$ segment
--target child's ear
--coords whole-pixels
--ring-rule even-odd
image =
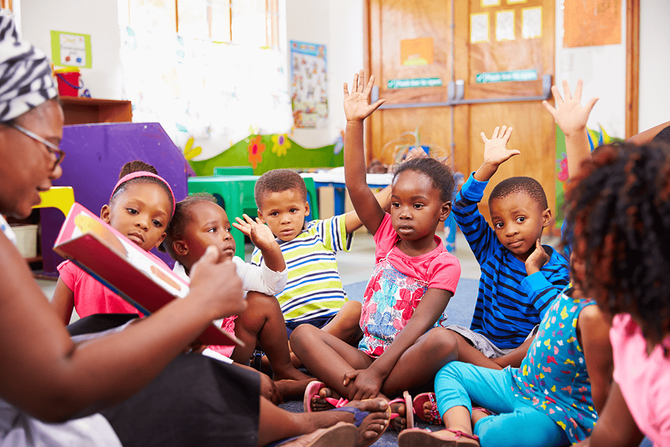
[[[181,256],[187,256],[189,252],[188,245],[182,240],[175,240],[172,244],[173,251],[178,255]]]
[[[259,209],[257,209],[257,214],[262,223],[266,223],[263,217],[263,214],[261,210]]]
[[[448,217],[451,211],[452,204],[449,200],[448,202],[444,202],[442,205],[439,221],[444,222]]]
[[[100,217],[104,222],[105,222],[109,224],[110,220],[111,210],[110,205],[106,204],[101,208]]]
[[[165,239],[167,235],[167,233],[165,232],[163,232],[160,238],[157,242],[155,246],[157,249],[160,246]]]
[[[304,216],[306,217],[309,216],[310,212],[310,206],[308,201],[305,201],[305,212]]]
[[[545,209],[542,214],[543,224],[543,228],[544,228],[548,227],[552,219],[552,213],[550,208]]]

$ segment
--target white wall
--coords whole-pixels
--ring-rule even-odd
[[[21,31],[23,38],[31,42],[51,57],[51,30],[87,34],[91,35],[92,57],[92,69],[81,69],[82,79],[93,97],[104,99],[122,99],[121,84],[121,69],[119,53],[120,41],[118,18],[118,0],[20,0]]]
[[[293,138],[304,147],[318,147],[333,143],[346,123],[342,106],[343,97],[342,85],[345,81],[350,84],[354,73],[363,68],[364,56],[364,0],[286,0],[287,36],[288,41],[293,40],[326,45],[327,62],[329,114],[328,127],[323,129],[296,129]],[[290,65],[287,53],[287,68]]]
[[[642,0],[640,15],[640,66],[639,73],[640,77],[639,98],[639,131],[645,130],[663,122],[670,121],[670,51],[667,47],[670,43],[670,0]]]
[[[610,136],[625,138],[625,119],[626,39],[626,32],[625,1],[622,1],[621,43],[616,45],[595,46],[574,48],[563,48],[563,0],[556,0],[556,61],[555,65],[556,75],[554,81],[562,93],[561,83],[563,79],[568,80],[572,92],[579,79],[583,79],[584,85],[582,100],[583,104],[592,97],[600,98],[593,110],[587,125],[590,129],[598,130],[600,124]]]

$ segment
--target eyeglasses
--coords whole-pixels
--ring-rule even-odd
[[[56,159],[52,169],[55,169],[62,161],[65,155],[65,153],[56,145],[47,140],[31,131],[15,123],[12,122],[7,125],[13,128],[27,136],[45,145],[48,151],[55,156]]]

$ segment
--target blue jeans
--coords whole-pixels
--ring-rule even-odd
[[[479,420],[474,427],[474,434],[479,436],[481,447],[507,447],[511,446],[522,447],[556,447],[570,444],[567,435],[550,417],[530,406],[515,396],[512,390],[515,385],[510,368],[495,370],[455,361],[444,366],[437,374],[435,380],[435,388],[439,413],[443,415],[449,409],[458,406],[463,406],[472,414],[472,401],[498,414],[485,417]]]

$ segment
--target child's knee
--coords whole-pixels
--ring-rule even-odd
[[[351,301],[346,302],[338,312],[338,316],[344,322],[352,324],[358,325],[360,318],[362,308],[362,304],[357,301],[349,300]]]
[[[294,352],[302,346],[311,344],[310,343],[314,340],[319,329],[309,324],[302,324],[292,331],[290,338],[290,342],[292,349]]]
[[[458,341],[454,335],[449,331],[442,328],[433,328],[426,334],[424,343],[426,343],[429,351],[433,355],[438,356],[444,359],[446,363],[457,359],[458,355]]]

